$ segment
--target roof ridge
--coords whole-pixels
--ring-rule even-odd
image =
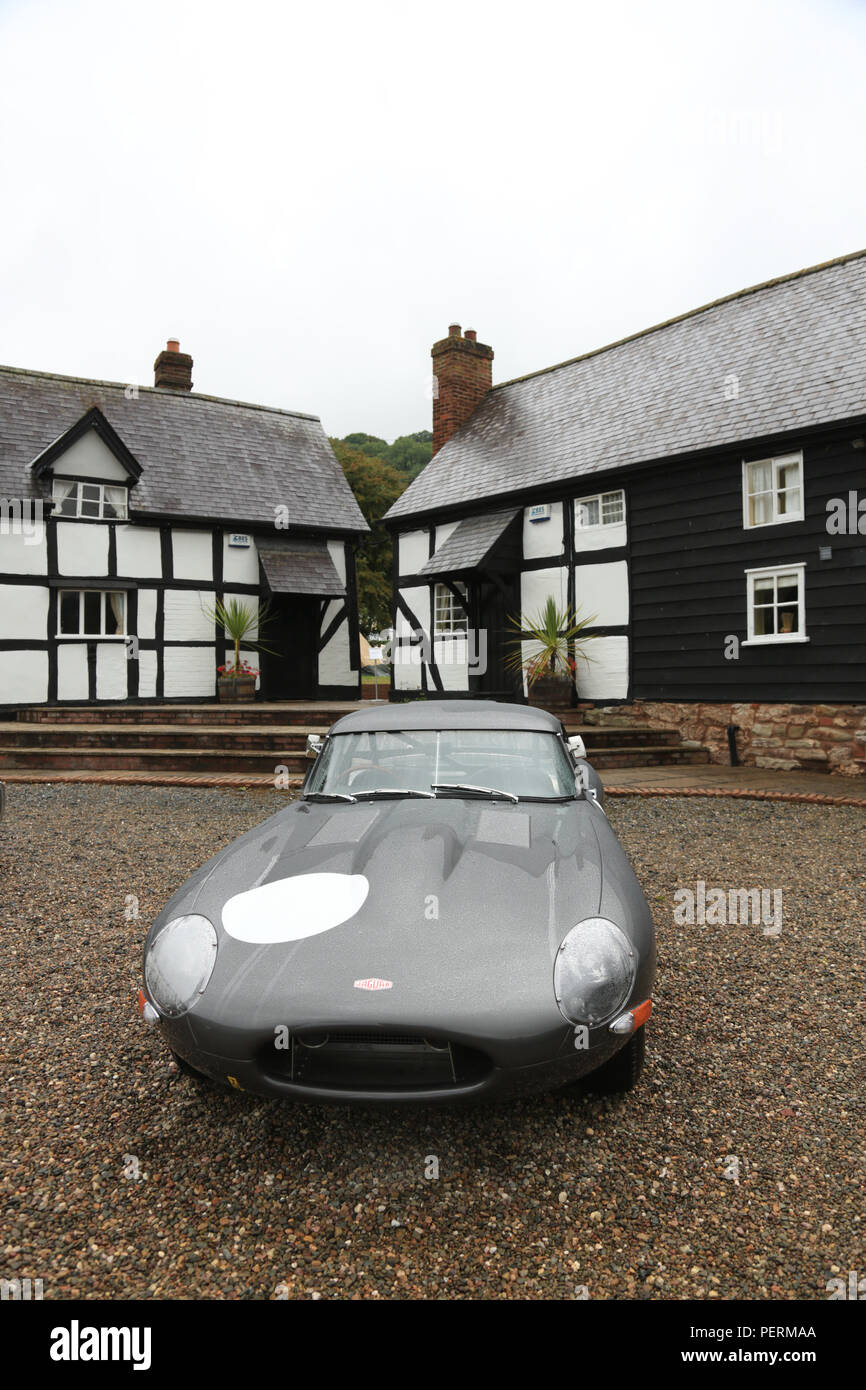
[[[490,389],[494,391],[548,374],[597,356],[697,316],[719,306],[745,297],[861,258],[866,257],[866,248],[782,275],[778,276],[715,299],[695,308],[609,343],[553,365],[497,383]]]
[[[321,416],[229,398],[219,397],[203,393],[145,386],[138,383],[126,383],[94,378],[83,378],[71,375],[16,367],[0,363],[0,373],[66,382],[72,382],[84,385],[110,388],[124,391],[130,386],[135,386],[136,390],[161,397],[170,396],[189,401],[204,402],[223,404],[321,423]]]

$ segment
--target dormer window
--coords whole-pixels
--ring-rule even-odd
[[[128,513],[128,488],[116,484],[60,478],[53,478],[53,496],[56,516],[71,519],[106,520],[126,520]]]

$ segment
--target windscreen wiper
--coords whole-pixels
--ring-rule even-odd
[[[498,789],[467,784],[433,783],[432,788],[434,793],[451,791],[471,795],[484,796],[494,799],[503,799],[517,804],[519,800],[517,795]]]
[[[357,796],[340,793],[314,792],[304,793],[302,799],[311,801],[332,802],[336,801],[341,802],[353,803],[358,799]]]
[[[426,791],[415,789],[382,788],[358,792],[354,795],[353,800],[388,798],[417,797],[435,799],[434,791]]]

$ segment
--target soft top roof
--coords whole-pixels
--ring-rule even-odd
[[[343,717],[332,726],[331,734],[342,734],[394,730],[487,729],[562,733],[561,721],[549,712],[525,705],[487,700],[458,700],[436,701],[415,700],[358,710]]]

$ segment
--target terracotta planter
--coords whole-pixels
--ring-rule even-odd
[[[553,708],[570,707],[572,702],[573,688],[572,680],[566,676],[555,676],[551,677],[539,677],[529,689],[528,698],[531,705],[549,709]]]
[[[252,702],[255,698],[256,677],[252,675],[242,675],[238,676],[218,676],[218,697],[221,702]]]

